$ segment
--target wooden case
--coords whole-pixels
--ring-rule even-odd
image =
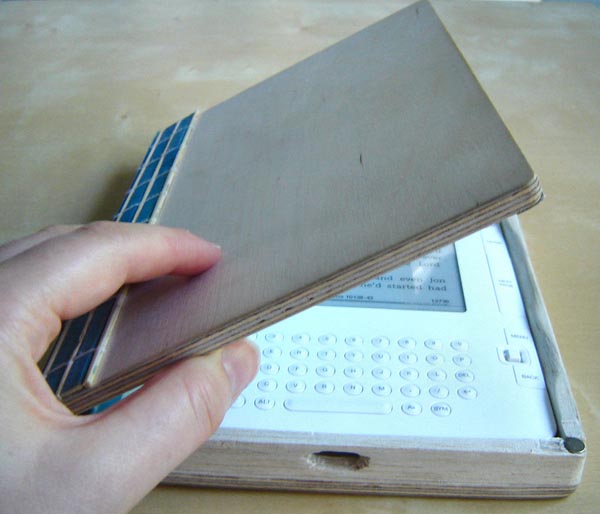
[[[161,368],[187,356],[204,353],[249,334],[503,218],[535,205],[543,197],[539,182],[499,116],[429,3],[419,2],[334,45],[201,114],[195,114],[159,133],[143,163],[116,220],[181,226],[223,246],[223,257],[217,265],[194,279],[167,277],[127,288],[94,313],[68,323],[44,372],[59,397],[77,413],[143,383]]]
[[[580,420],[557,344],[529,258],[517,217],[504,220],[501,225],[506,239],[522,293],[529,322],[543,370],[558,429],[557,436],[548,440],[454,439],[407,437],[379,437],[327,435],[285,432],[221,429],[201,448],[167,477],[165,483],[169,484],[376,494],[504,498],[551,498],[564,496],[572,492],[580,483],[585,459],[585,442]]]

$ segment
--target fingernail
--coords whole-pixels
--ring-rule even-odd
[[[258,350],[254,344],[246,340],[242,340],[225,346],[222,351],[222,365],[230,381],[233,398],[236,398],[254,377],[257,371],[258,361]]]
[[[203,248],[209,247],[214,248],[212,249],[219,251],[220,253],[222,249],[220,245],[204,239],[198,238],[203,246],[205,247]]]
[[[209,241],[200,236],[188,229],[184,228],[182,228],[183,231],[192,236],[196,239],[200,241],[201,243],[206,244],[215,248],[219,250],[221,250],[221,246],[211,241]]]

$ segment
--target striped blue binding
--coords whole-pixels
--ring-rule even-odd
[[[83,387],[95,354],[112,312],[117,297],[113,297],[94,310],[75,319],[64,322],[61,332],[53,344],[48,359],[43,367],[43,374],[54,393],[60,398]],[[113,218],[114,221],[133,223],[148,223],[151,219],[180,149],[188,132],[194,113],[156,134],[141,163],[118,211]]]

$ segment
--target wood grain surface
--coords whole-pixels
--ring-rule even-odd
[[[24,235],[51,223],[79,223],[113,216],[155,130],[190,113],[190,105],[203,111],[405,6],[408,2],[342,0],[318,2],[192,2],[183,0],[162,5],[142,3],[3,2],[0,11],[0,154],[4,163],[0,177],[0,241]],[[585,4],[486,2],[437,2],[433,5],[544,186],[546,201],[521,218],[530,253],[583,420],[590,450],[582,485],[568,499],[557,501],[476,501],[240,491],[159,486],[133,511],[137,513],[188,512],[266,512],[381,513],[478,512],[595,513],[600,502],[600,461],[596,447],[600,439],[600,378],[597,354],[600,272],[597,265],[600,252],[598,148],[600,129],[600,16],[596,8]]]
[[[173,171],[174,178],[154,222],[185,228],[222,245],[223,257],[216,266],[192,280],[161,279],[129,287],[111,330],[106,335],[96,377],[89,391],[68,396],[68,405],[82,409],[140,384],[160,368],[186,355],[204,352],[244,336],[506,216],[536,204],[542,195],[533,172],[429,3],[422,1],[382,20],[199,115]]]

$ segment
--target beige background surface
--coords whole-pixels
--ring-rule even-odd
[[[23,235],[51,223],[76,223],[112,216],[154,132],[197,108],[204,109],[402,7],[408,2],[365,2],[342,0],[327,2],[168,2],[168,6],[141,2],[2,2],[0,11],[0,242]],[[546,201],[521,219],[588,437],[588,461],[582,486],[565,501],[501,502],[228,491],[158,487],[133,511],[137,513],[182,512],[404,512],[596,512],[600,503],[600,459],[597,448],[600,438],[600,387],[598,355],[600,297],[600,206],[600,11],[591,5],[458,2],[436,2],[435,7],[545,186]]]

